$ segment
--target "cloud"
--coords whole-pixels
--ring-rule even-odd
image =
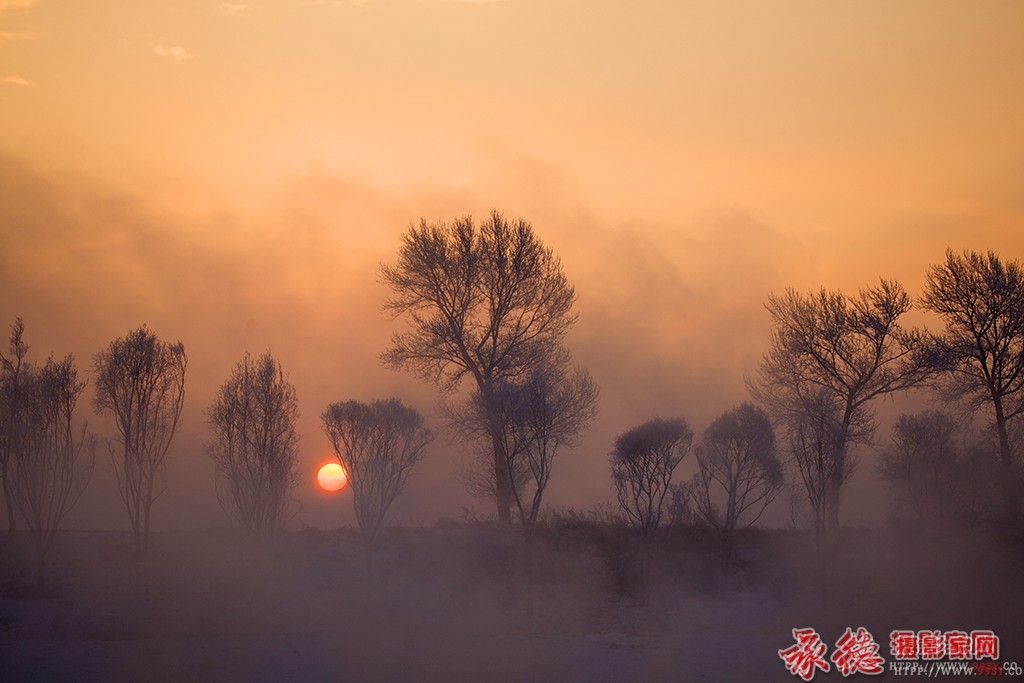
[[[176,60],[184,60],[191,59],[192,55],[183,47],[179,45],[169,47],[165,47],[162,45],[157,45],[154,49],[154,53],[159,56]]]
[[[241,16],[246,14],[250,6],[246,4],[222,3],[222,7],[225,13],[234,16]]]
[[[36,0],[0,0],[0,14],[10,10],[27,8],[34,4]]]
[[[0,43],[11,42],[21,40],[26,40],[34,38],[39,35],[39,31],[27,30],[21,31],[0,31]]]
[[[14,75],[10,75],[3,78],[0,82],[13,85],[19,86],[26,87],[34,85],[32,82],[22,77]]]

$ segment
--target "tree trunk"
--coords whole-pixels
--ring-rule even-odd
[[[484,384],[480,388],[485,407],[489,432],[491,437],[494,462],[495,484],[495,497],[499,522],[508,524],[512,523],[512,487],[507,456],[505,449],[503,428],[500,415],[495,405],[495,400],[488,389],[488,385]]]
[[[511,524],[512,520],[512,494],[510,476],[507,463],[504,445],[500,437],[492,432],[492,442],[494,453],[495,489],[497,512],[499,522]]]
[[[839,509],[841,492],[844,482],[846,449],[850,425],[852,420],[854,408],[848,400],[843,417],[843,421],[836,439],[833,468],[825,502],[826,507],[827,521],[826,527],[830,530],[839,530]]]
[[[833,476],[829,489],[828,496],[826,502],[826,512],[827,516],[826,525],[829,530],[836,530],[840,527],[839,520],[839,500],[841,488],[841,482],[838,477]]]
[[[7,469],[5,466],[2,473],[2,488],[6,505],[6,510],[8,521],[8,537],[13,540],[16,535],[17,527],[16,512],[13,499],[9,489],[9,483],[7,475]]]
[[[1017,498],[1019,491],[1009,438],[1006,421],[1001,402],[997,399],[995,403],[996,423],[1003,474],[1001,481],[1005,520],[1009,528],[1013,528],[1018,518],[1018,509]]]

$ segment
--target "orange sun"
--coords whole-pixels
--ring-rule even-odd
[[[317,480],[319,485],[324,491],[331,492],[335,492],[344,488],[347,483],[347,475],[343,467],[338,462],[330,462],[323,465],[319,470],[317,474]]]

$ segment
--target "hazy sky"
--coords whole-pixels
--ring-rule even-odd
[[[521,0],[392,0],[188,2],[0,0],[0,325],[23,315],[35,359],[74,352],[85,371],[99,348],[145,321],[160,337],[183,340],[190,358],[185,426],[174,450],[168,493],[155,510],[158,525],[219,523],[204,442],[203,408],[245,350],[277,354],[298,390],[302,413],[303,509],[295,523],[328,526],[351,520],[350,500],[313,491],[313,470],[330,452],[318,418],[329,401],[399,396],[435,419],[435,391],[410,377],[383,369],[377,360],[398,325],[381,312],[380,264],[394,259],[400,233],[411,222],[484,214],[493,207],[530,221],[559,256],[578,291],[580,320],[569,343],[602,386],[602,409],[594,429],[576,451],[559,456],[549,502],[588,506],[611,497],[606,456],[614,435],[650,417],[683,415],[698,434],[718,414],[745,398],[743,375],[753,371],[767,344],[766,295],[789,286],[855,289],[882,276],[899,278],[914,294],[946,247],[990,249],[1016,259],[1024,252],[1024,4],[1016,2]],[[428,523],[473,503],[454,486],[455,450],[440,439],[396,510],[401,520]],[[83,507],[97,524],[124,525],[109,472],[102,464]],[[101,432],[111,426],[83,400],[82,411]],[[852,493],[847,519],[862,519]],[[868,452],[860,490],[870,485]]]

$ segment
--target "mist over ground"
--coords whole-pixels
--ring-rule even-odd
[[[150,560],[133,562],[130,536],[117,532],[67,532],[54,556],[53,573],[61,578],[58,598],[40,602],[8,593],[0,599],[0,674],[5,680],[154,681],[209,680],[336,680],[563,681],[793,680],[776,652],[791,645],[790,629],[813,626],[830,647],[846,627],[869,629],[888,661],[888,633],[895,629],[991,629],[1001,637],[1000,661],[1021,662],[1024,634],[1018,614],[1024,603],[1020,582],[1024,553],[984,534],[848,531],[823,541],[806,532],[759,532],[742,535],[736,560],[724,561],[716,544],[689,529],[664,536],[649,559],[649,578],[640,579],[637,543],[623,530],[583,516],[563,515],[541,529],[530,570],[523,564],[522,539],[516,530],[470,520],[427,527],[390,529],[377,551],[369,555],[354,532],[309,530],[260,544],[234,530],[157,533]],[[5,541],[0,578],[10,588],[27,548]]]

